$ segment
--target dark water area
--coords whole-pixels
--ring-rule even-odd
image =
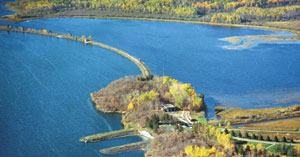
[[[138,68],[132,63],[126,59],[112,52],[93,46],[88,46],[77,42],[43,36],[0,31],[0,45],[1,49],[0,58],[0,121],[1,119],[0,128],[0,156],[95,156],[102,155],[97,152],[101,148],[140,141],[140,137],[129,137],[121,139],[90,144],[85,145],[79,141],[79,138],[87,135],[114,130],[118,130],[122,128],[120,114],[103,114],[96,111],[90,101],[90,97],[89,93],[96,91],[104,87],[114,80],[127,75],[135,75],[139,74]],[[126,154],[129,156],[143,156],[143,151],[137,151]]]
[[[77,141],[80,137],[95,133],[121,129],[121,116],[117,114],[103,114],[96,111],[89,100],[89,93],[103,88],[114,80],[127,75],[136,75],[140,73],[137,67],[126,59],[110,51],[77,42],[37,35],[0,31],[0,128],[0,156],[103,156],[98,153],[99,149],[117,145],[140,141],[140,137],[130,137],[86,145]],[[91,35],[95,40],[126,51],[137,58],[141,58],[154,74],[160,75],[165,74],[186,83],[191,83],[199,93],[203,93],[209,110],[209,117],[213,117],[213,106],[218,105],[224,105],[243,108],[257,108],[287,106],[300,102],[300,63],[299,44],[286,43],[282,44],[268,44],[262,43],[250,48],[239,50],[230,50],[221,48],[228,43],[219,39],[232,36],[249,35],[282,34],[286,32],[274,32],[266,30],[247,28],[233,28],[194,24],[149,21],[68,18],[47,19],[32,20],[10,24],[10,25],[51,30],[56,33],[68,33],[79,36],[84,35]],[[143,156],[144,151],[135,151],[118,155],[122,156]],[[9,13],[8,9],[4,10],[0,3],[0,14]],[[6,22],[0,20],[0,25]]]

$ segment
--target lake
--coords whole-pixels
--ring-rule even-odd
[[[99,149],[127,143],[140,141],[140,137],[130,137],[86,145],[77,141],[80,137],[95,133],[121,129],[121,116],[117,114],[103,114],[96,111],[89,100],[89,93],[103,88],[114,80],[129,75],[136,75],[140,73],[137,67],[126,59],[114,53],[95,46],[85,45],[78,42],[37,35],[0,31],[0,40],[1,54],[0,61],[0,99],[1,141],[0,152],[1,156],[88,156],[104,155],[97,153]],[[153,74],[162,75],[168,75],[183,82],[192,84],[198,93],[203,93],[209,109],[209,117],[213,117],[213,107],[220,104],[234,107],[249,108],[259,108],[281,106],[285,106],[300,102],[300,63],[299,44],[286,43],[282,44],[268,44],[262,43],[254,47],[240,50],[230,50],[221,48],[228,43],[219,39],[232,36],[251,35],[284,34],[287,32],[275,32],[267,30],[248,28],[233,28],[194,24],[151,21],[69,18],[50,18],[14,23],[10,25],[50,30],[56,33],[68,33],[78,36],[91,36],[95,40],[123,50],[137,58],[141,58],[150,69]],[[123,156],[143,156],[143,151],[135,151],[119,155]]]

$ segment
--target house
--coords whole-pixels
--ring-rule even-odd
[[[173,106],[175,105],[169,104],[161,104],[160,107],[162,111],[167,112],[172,112],[177,111],[177,107]]]

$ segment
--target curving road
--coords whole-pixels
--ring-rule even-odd
[[[300,145],[300,144],[294,143],[289,143],[279,142],[265,141],[251,139],[245,138],[236,137],[232,137],[232,139],[238,140],[241,141],[254,142],[258,143],[273,144],[271,145],[280,144],[284,144],[291,145],[295,146]]]

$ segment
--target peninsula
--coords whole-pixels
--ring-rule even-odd
[[[122,123],[125,129],[106,133],[101,133],[80,138],[80,141],[85,143],[102,141],[120,137],[133,136],[143,134],[150,139],[140,142],[99,150],[103,153],[110,154],[139,149],[145,149],[145,156],[237,156],[241,155],[254,156],[274,156],[285,155],[292,156],[300,154],[299,137],[299,132],[296,127],[289,127],[294,130],[284,130],[279,131],[259,129],[264,127],[273,129],[267,124],[250,124],[242,128],[235,128],[231,124],[238,124],[285,118],[299,115],[299,105],[281,109],[250,110],[228,109],[217,114],[223,118],[215,122],[206,120],[206,107],[203,94],[197,94],[191,84],[181,82],[168,76],[159,77],[151,75],[149,68],[140,60],[135,58],[124,51],[93,40],[90,35],[87,39],[85,36],[79,37],[68,34],[58,34],[48,30],[37,30],[29,28],[13,28],[9,25],[0,27],[1,30],[37,34],[77,41],[107,49],[119,54],[133,62],[140,70],[142,75],[122,78],[111,83],[105,88],[90,94],[96,109],[102,112],[117,112],[122,113]],[[299,34],[299,6],[297,1],[263,1],[259,2],[245,1],[194,1],[127,1],[69,0],[39,0],[29,1],[22,0],[6,4],[10,8],[20,13],[1,17],[17,21],[30,19],[56,17],[118,18],[128,18],[148,20],[155,20],[209,24],[228,26],[246,26],[250,25],[257,28],[283,28],[291,32]],[[279,36],[258,36],[263,40],[268,41],[293,40],[300,40],[296,35],[290,38]],[[244,44],[249,47],[256,37],[247,37],[235,37],[224,39],[233,43],[239,43],[246,39],[250,42]],[[296,124],[293,119],[285,122]],[[284,122],[273,122],[274,126]],[[266,111],[268,114],[258,114]]]

